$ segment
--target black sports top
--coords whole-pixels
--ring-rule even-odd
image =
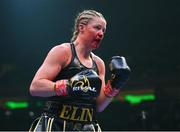
[[[96,62],[93,59],[91,54],[91,56],[93,63],[93,64],[92,68],[89,68],[83,65],[78,58],[78,56],[77,56],[75,47],[73,43],[70,44],[71,48],[72,56],[71,61],[69,65],[63,69],[61,71],[56,77],[53,81],[55,82],[55,81],[63,79],[69,79],[75,75],[76,74],[87,69],[92,69],[97,72],[98,75],[98,70]],[[75,100],[71,97],[69,96],[63,96],[65,97],[59,96],[52,96],[54,97],[49,97],[48,100],[53,101],[62,101],[60,102],[68,101],[68,102],[70,101],[71,102]],[[80,99],[78,98],[75,99],[76,101]]]
[[[70,46],[71,46],[72,56],[71,61],[69,65],[63,69],[62,70],[57,76],[54,81],[60,80],[63,79],[68,79],[72,77],[76,74],[84,70],[88,69],[92,69],[97,72],[98,75],[98,69],[96,64],[92,57],[92,54],[91,56],[93,63],[93,64],[92,68],[88,68],[82,64],[78,58],[77,54],[76,53],[75,47],[73,43],[71,43]]]

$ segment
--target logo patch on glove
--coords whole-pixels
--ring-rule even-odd
[[[78,78],[73,80],[72,85],[73,91],[84,91],[82,92],[87,93],[88,91],[95,92],[96,92],[96,88],[95,87],[91,87],[90,83],[87,77],[88,76],[83,75],[83,80],[79,80]]]

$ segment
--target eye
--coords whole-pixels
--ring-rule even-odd
[[[101,26],[100,25],[96,25],[95,28],[95,29],[100,30],[101,30]]]
[[[103,32],[104,34],[106,30],[104,27],[103,29],[101,25],[97,25],[93,27],[97,30],[102,30]]]

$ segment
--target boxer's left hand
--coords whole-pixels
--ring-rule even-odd
[[[110,59],[109,67],[111,74],[110,78],[107,85],[104,90],[105,95],[109,96],[107,97],[112,97],[116,96],[119,92],[119,91],[127,82],[129,78],[131,70],[130,69],[126,62],[125,58],[123,58],[125,57],[115,56]]]
[[[111,74],[110,81],[112,88],[119,89],[123,87],[127,82],[129,78],[131,70],[130,69],[126,62],[125,58],[123,57],[117,56],[115,56],[111,58],[110,61],[109,66]]]

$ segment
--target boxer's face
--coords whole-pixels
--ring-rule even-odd
[[[95,17],[94,18],[90,20],[88,24],[84,26],[84,30],[83,35],[87,42],[88,41],[90,44],[92,49],[95,49],[99,47],[102,40],[103,39],[106,28],[106,22],[103,18]]]

